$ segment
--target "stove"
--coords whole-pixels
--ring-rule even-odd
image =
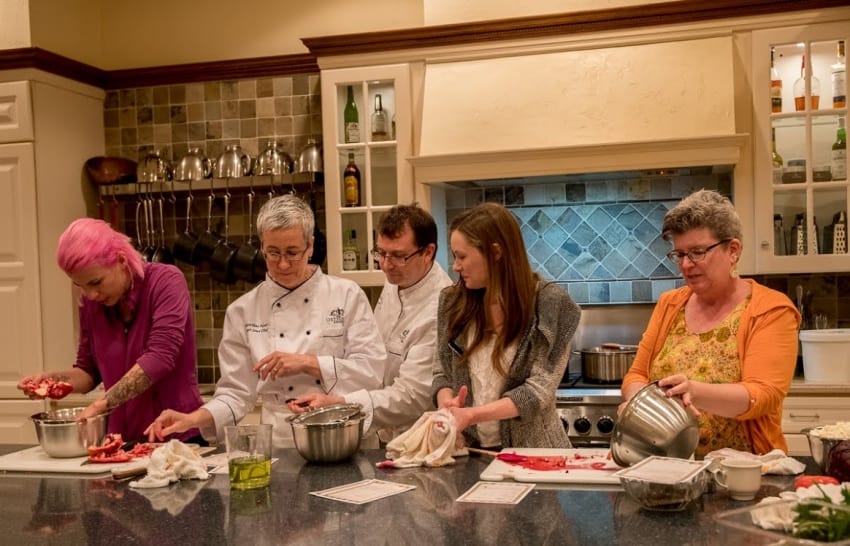
[[[603,384],[584,381],[580,375],[567,374],[556,392],[556,408],[574,447],[609,447],[617,415],[617,409],[622,400],[619,383],[613,384]]]

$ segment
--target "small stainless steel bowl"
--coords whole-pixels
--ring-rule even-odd
[[[98,445],[106,435],[107,430],[108,414],[103,414],[80,422],[76,422],[76,416],[86,408],[76,407],[38,413],[31,416],[40,446],[49,456],[59,458],[77,457],[87,455],[89,446]]]
[[[811,454],[814,460],[824,474],[829,475],[829,455],[831,450],[837,445],[848,438],[830,438],[818,436],[812,432],[820,427],[810,427],[800,431],[807,436]]]
[[[676,397],[667,397],[663,389],[654,382],[646,386],[631,398],[618,417],[612,436],[611,451],[613,459],[618,465],[627,467],[653,455],[688,459],[694,454],[699,438],[699,425],[695,418]]]
[[[359,449],[365,417],[359,404],[337,404],[313,410],[293,416],[288,419],[291,425],[295,447],[300,454],[308,461],[321,463],[336,462],[348,459]]]

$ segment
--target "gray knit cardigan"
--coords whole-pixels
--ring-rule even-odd
[[[556,413],[555,400],[556,390],[566,370],[570,354],[570,342],[579,322],[581,310],[564,289],[554,283],[542,281],[538,284],[535,310],[532,322],[518,341],[516,353],[509,369],[502,397],[509,397],[517,407],[519,416],[500,421],[501,447],[567,448],[571,446],[561,421]],[[438,358],[433,369],[432,395],[436,404],[436,393],[449,386],[456,394],[462,385],[467,385],[469,390],[465,405],[472,407],[474,400],[468,365],[460,365],[460,357],[455,351],[464,349],[459,339],[449,340],[445,319],[447,294],[455,287],[448,287],[440,294],[438,314]],[[472,425],[464,431],[467,445],[478,445],[477,426]]]

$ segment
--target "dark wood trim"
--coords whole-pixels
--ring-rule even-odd
[[[849,5],[847,0],[684,0],[673,2],[578,12],[386,31],[307,38],[301,39],[311,53],[106,71],[36,47],[5,50],[0,50],[0,70],[35,68],[105,89],[117,89],[147,86],[277,76],[319,72],[317,57],[404,49],[460,45],[490,41],[513,40],[589,32],[618,30],[668,24],[678,24],[725,18],[754,16],[796,11],[823,9]]]
[[[796,11],[821,9],[848,5],[847,0],[685,0],[663,3],[586,11],[574,13],[546,15],[375,32],[305,38],[301,40],[315,57],[354,54],[405,49],[435,47],[507,40],[515,40],[591,32],[619,30],[661,25],[689,23],[707,20],[764,15]]]
[[[0,50],[0,71],[5,70],[32,68],[41,70],[87,84],[102,88],[106,86],[108,79],[108,73],[100,69],[36,47]]]
[[[197,82],[257,78],[319,72],[316,57],[310,54],[297,54],[200,63],[195,63],[135,69],[115,70],[108,73],[107,89],[115,89]]]
[[[33,68],[105,89],[117,89],[159,85],[278,76],[320,72],[315,56],[308,54],[286,55],[245,59],[107,71],[37,48],[33,47],[7,50],[0,50],[0,71],[14,69]]]

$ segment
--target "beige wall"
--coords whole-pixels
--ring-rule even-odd
[[[27,47],[31,46],[30,33],[29,13],[28,8],[29,0],[0,0],[0,49],[13,49]]]
[[[144,0],[0,0],[0,47],[6,48],[7,10],[28,14],[20,7],[29,4],[32,21],[32,45],[108,70],[303,53],[307,51],[300,39],[306,37],[417,27],[423,24],[422,0],[239,0]],[[29,43],[13,47],[27,47]]]
[[[561,0],[527,0],[520,2],[513,0],[423,0],[424,6],[424,25],[435,25],[518,17],[582,11],[665,2],[669,0],[572,0],[568,2]]]

